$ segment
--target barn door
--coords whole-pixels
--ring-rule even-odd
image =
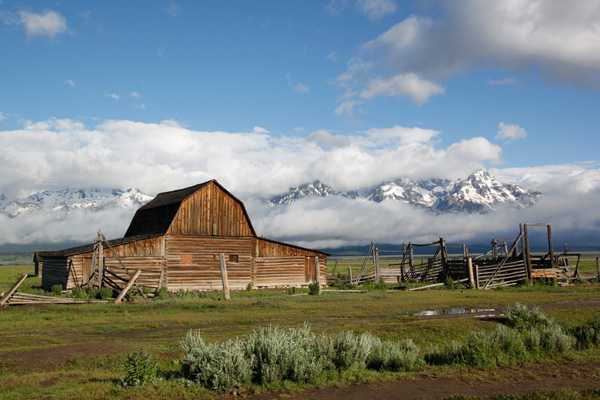
[[[313,257],[305,257],[305,279],[307,283],[315,282],[316,281],[315,268],[315,258]]]
[[[83,258],[82,267],[83,276],[82,279],[82,284],[86,284],[89,282],[90,274],[91,276],[92,258],[90,257],[85,257]]]

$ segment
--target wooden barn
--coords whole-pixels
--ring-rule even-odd
[[[222,263],[226,263],[228,281],[230,289],[246,289],[250,283],[253,288],[268,287],[296,287],[305,286],[318,280],[321,285],[326,283],[325,277],[327,253],[271,240],[257,236],[242,202],[229,192],[214,179],[204,183],[183,189],[158,194],[154,199],[137,210],[124,237],[120,239],[105,241],[100,233],[96,243],[58,251],[39,251],[35,253],[36,268],[41,271],[43,288],[48,289],[55,285],[61,285],[66,289],[101,282],[105,285],[122,287],[138,269],[141,273],[136,283],[141,286],[157,289],[164,286],[170,291],[183,290],[213,290],[222,288]]]

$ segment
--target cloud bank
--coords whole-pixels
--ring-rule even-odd
[[[458,74],[472,70],[489,68],[494,70],[525,71],[535,67],[548,82],[572,84],[584,88],[598,89],[600,85],[600,28],[597,22],[600,18],[600,2],[577,0],[566,2],[559,0],[536,1],[522,0],[488,2],[476,0],[450,0],[439,3],[439,17],[424,15],[413,15],[399,22],[377,37],[363,45],[360,51],[349,61],[346,71],[337,78],[336,82],[345,92],[341,101],[347,113],[352,101],[369,100],[381,96],[406,97],[419,106],[433,97],[444,93],[443,82]],[[515,84],[515,78],[506,78],[500,81],[490,81],[490,84]]]
[[[545,195],[535,207],[522,210],[504,210],[492,215],[434,215],[406,204],[389,201],[378,203],[337,198],[308,198],[286,207],[268,207],[263,199],[286,191],[293,186],[319,179],[339,191],[368,189],[384,181],[400,177],[417,179],[444,178],[451,179],[464,178],[476,169],[502,160],[502,148],[482,137],[473,137],[440,148],[441,131],[398,126],[353,132],[349,135],[336,135],[322,129],[302,136],[288,136],[271,133],[263,127],[254,127],[247,132],[197,131],[186,128],[171,120],[155,124],[123,120],[104,122],[92,128],[69,119],[51,119],[46,121],[26,123],[22,130],[0,131],[0,137],[5,149],[0,155],[0,193],[8,197],[23,197],[39,191],[72,188],[137,188],[150,195],[216,179],[245,203],[257,232],[266,236],[308,246],[336,246],[346,244],[361,244],[374,240],[379,242],[428,241],[441,235],[452,241],[464,241],[482,234],[518,230],[519,222],[551,222],[555,231],[578,230],[594,233],[600,232],[600,210],[595,206],[600,198],[600,170],[597,165],[559,165],[521,169],[490,169],[491,173],[503,181],[542,191]],[[55,240],[89,241],[100,227],[110,237],[121,237],[125,231],[135,210],[123,209],[104,214],[76,213],[50,223],[45,215],[32,214],[26,218],[3,219],[0,223],[0,237],[3,243],[25,243],[51,237]]]

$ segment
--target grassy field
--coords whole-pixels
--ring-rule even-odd
[[[362,293],[337,293],[327,292],[320,296],[294,296],[287,290],[249,291],[233,292],[231,301],[223,301],[220,293],[184,294],[164,300],[143,300],[117,305],[108,303],[73,305],[48,305],[4,307],[0,312],[0,399],[30,398],[91,399],[118,398],[209,398],[216,395],[205,389],[182,382],[178,375],[178,361],[183,355],[179,345],[190,329],[201,329],[203,336],[210,342],[244,337],[262,326],[299,327],[308,322],[315,333],[335,334],[343,330],[352,330],[356,333],[371,332],[382,338],[396,340],[410,338],[423,349],[462,339],[475,330],[492,331],[498,324],[497,319],[462,316],[450,318],[417,318],[409,315],[425,310],[442,310],[454,307],[475,308],[500,308],[518,302],[531,305],[542,304],[546,313],[568,328],[600,316],[597,300],[600,294],[600,287],[597,283],[565,287],[536,286],[488,291],[477,291],[468,289],[388,292],[394,285]],[[123,365],[127,354],[138,350],[143,346],[158,361],[162,379],[155,386],[125,389],[119,383],[124,374]],[[364,371],[360,374],[345,374],[321,385],[341,385],[353,382],[374,382],[407,378],[407,373],[380,373]],[[5,291],[24,273],[33,274],[33,266],[0,267],[0,292]],[[461,368],[431,367],[423,373],[439,376],[454,376],[468,373]],[[596,349],[583,352],[572,352],[568,357],[599,363],[600,352]],[[22,292],[41,293],[40,278],[30,277],[25,281]],[[338,261],[338,268],[359,267],[362,260],[352,263],[344,261]],[[468,374],[481,375],[482,379],[490,379],[490,371],[472,372]],[[284,386],[284,390],[294,390],[295,385]],[[266,389],[254,386],[254,392]],[[307,290],[296,290],[296,295]]]

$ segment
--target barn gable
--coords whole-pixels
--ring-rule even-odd
[[[214,179],[188,188],[158,194],[155,198],[137,211],[124,237],[153,234],[224,236],[248,236],[257,237],[242,202],[231,194]]]

